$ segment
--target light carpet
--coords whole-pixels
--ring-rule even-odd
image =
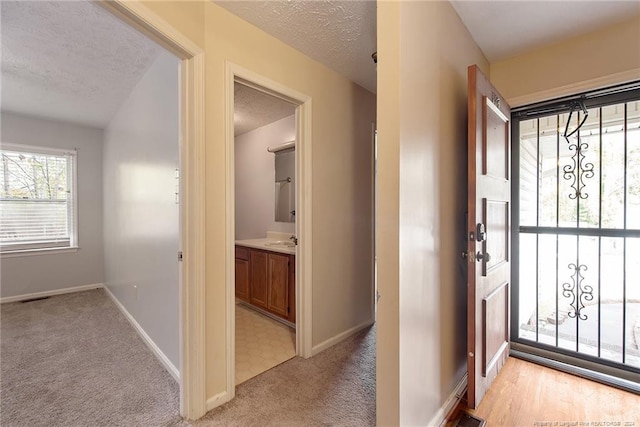
[[[376,401],[375,356],[375,327],[371,327],[326,350],[311,359],[294,358],[236,387],[236,398],[230,402],[209,412],[201,419],[192,423],[183,422],[184,426],[374,426],[376,416],[375,405]]]
[[[310,359],[294,358],[238,386],[235,399],[211,411],[197,422],[186,422],[179,418],[179,386],[157,360],[102,289],[53,297],[40,301],[3,304],[0,308],[0,423],[3,427],[26,426],[195,426],[375,426],[375,327],[370,327]]]
[[[24,303],[19,302],[4,304],[0,307],[0,423],[3,427],[28,426],[164,426],[179,424],[179,386],[158,361],[103,290],[94,290],[52,297],[48,299]]]

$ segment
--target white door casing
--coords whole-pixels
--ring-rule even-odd
[[[296,352],[299,356],[307,358],[312,356],[312,258],[311,254],[312,242],[312,203],[311,192],[312,170],[311,153],[312,149],[311,134],[312,101],[311,97],[235,64],[227,61],[225,78],[226,168],[226,298],[227,315],[226,330],[227,352],[227,389],[232,399],[235,394],[235,206],[234,198],[235,194],[234,121],[234,83],[239,83],[297,105],[295,121],[296,125],[296,235],[298,239],[296,258]]]

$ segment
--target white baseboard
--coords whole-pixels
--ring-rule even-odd
[[[102,283],[97,283],[93,284],[79,286],[60,289],[48,291],[45,291],[15,296],[7,297],[0,298],[0,303],[7,303],[37,298],[41,298],[45,297],[65,294],[96,289],[102,288],[104,287]]]
[[[180,375],[179,371],[168,358],[153,341],[136,320],[106,286],[103,286],[107,294],[129,322],[134,328],[149,348],[160,362],[176,381],[180,383]]]
[[[374,320],[370,319],[335,336],[317,345],[312,347],[311,355],[312,357],[334,345],[354,334],[374,324]]]
[[[464,390],[467,386],[468,376],[466,372],[463,377],[456,386],[451,394],[444,403],[432,419],[428,426],[438,426],[442,427],[446,425],[447,420],[446,417],[455,407],[462,399]]]
[[[230,394],[226,391],[219,393],[208,399],[207,398],[206,405],[206,410],[207,412],[229,401],[231,399],[229,398]]]

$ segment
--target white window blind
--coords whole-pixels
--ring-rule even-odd
[[[0,247],[2,252],[70,247],[76,246],[76,237],[75,176],[76,152],[72,150],[57,150],[48,148],[3,144],[0,151]]]

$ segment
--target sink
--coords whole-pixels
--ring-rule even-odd
[[[270,241],[265,243],[266,246],[275,246],[290,247],[294,247],[295,245],[293,242],[289,241]]]

